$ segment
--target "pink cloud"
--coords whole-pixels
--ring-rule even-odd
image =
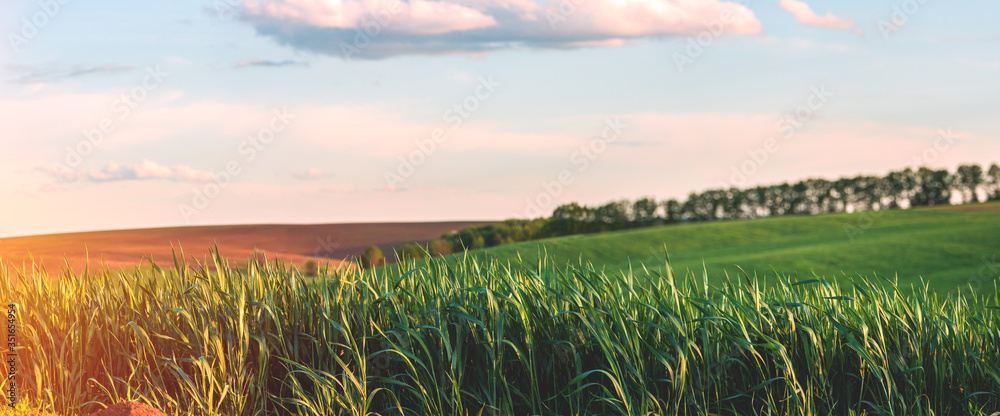
[[[797,0],[780,0],[779,5],[787,11],[794,15],[799,22],[806,25],[811,26],[834,29],[850,29],[855,26],[854,21],[848,18],[844,18],[836,16],[829,12],[822,16],[817,15],[810,7],[807,3]]]
[[[243,0],[242,17],[262,34],[294,47],[335,55],[355,56],[372,59],[408,54],[474,54],[519,47],[570,48],[585,46],[616,47],[640,38],[670,36],[696,36],[703,33],[755,34],[761,32],[761,25],[752,11],[742,4],[718,0],[592,0],[582,1],[550,0],[410,0],[345,0],[331,1],[309,0]]]
[[[649,36],[671,35],[696,36],[704,32],[712,33],[716,26],[726,33],[739,34],[755,34],[761,32],[761,25],[751,10],[738,3],[698,0],[632,0],[628,1],[612,0],[594,0],[580,3],[579,9],[567,18],[565,25],[561,24],[557,27],[557,31],[575,32],[582,37],[598,35],[612,36],[618,38],[635,38]]]
[[[399,1],[357,0],[324,1],[320,0],[294,0],[272,1],[244,0],[245,13],[254,16],[266,16],[273,19],[303,23],[315,27],[350,29],[361,27],[370,22],[381,25],[376,18],[383,14],[396,31],[427,35],[482,28],[497,25],[495,20],[479,11],[456,3],[440,1],[413,0],[406,2]]]

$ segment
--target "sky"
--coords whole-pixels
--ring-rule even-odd
[[[993,21],[1000,12],[998,1],[798,0],[273,0],[135,1],[9,0],[0,5],[0,121],[4,144],[0,159],[0,237],[73,231],[219,224],[485,220],[548,215],[562,202],[596,204],[623,198],[683,198],[694,190],[885,172],[917,165],[953,169],[960,163],[1000,163],[1000,27]]]

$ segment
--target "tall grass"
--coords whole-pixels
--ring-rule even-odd
[[[588,265],[512,264],[468,258],[450,265],[436,259],[397,264],[395,271],[342,269],[322,270],[317,278],[307,278],[279,263],[250,265],[240,270],[215,253],[207,263],[188,265],[177,259],[170,270],[154,265],[127,271],[89,271],[52,276],[39,269],[4,269],[0,297],[19,304],[19,384],[21,398],[58,413],[82,415],[117,401],[139,400],[176,414],[211,415],[299,414],[304,415],[674,415],[754,414],[781,415],[988,415],[1000,410],[1000,315],[997,284],[972,296],[943,298],[923,286],[901,291],[892,280],[858,277],[848,288],[818,277],[797,282],[783,276],[725,276],[721,285],[710,285],[707,276],[662,274],[639,267],[627,273],[603,273]]]

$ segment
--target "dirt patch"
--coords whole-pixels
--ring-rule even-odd
[[[59,273],[67,262],[73,270],[79,273],[88,265],[92,269],[136,267],[145,258],[150,258],[163,268],[174,266],[171,246],[182,249],[190,265],[194,259],[205,261],[209,248],[218,247],[223,256],[236,260],[245,260],[258,250],[266,253],[269,261],[276,259],[296,264],[302,264],[309,260],[315,260],[321,265],[328,263],[335,267],[340,260],[359,255],[370,245],[378,245],[390,258],[393,246],[414,242],[425,242],[470,225],[483,225],[489,222],[435,222],[431,223],[373,223],[294,225],[246,225],[122,230],[0,238],[0,262],[18,268],[26,264],[30,267],[32,260],[44,262],[50,273]]]
[[[925,208],[926,209],[931,210],[951,212],[970,213],[991,212],[1000,211],[1000,202],[990,202],[986,203],[974,203],[958,205],[941,206]]]
[[[119,403],[102,410],[90,414],[90,416],[167,416],[165,413],[145,404],[134,402],[126,402],[124,403]]]

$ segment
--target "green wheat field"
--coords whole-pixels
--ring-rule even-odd
[[[317,277],[305,277],[292,265],[228,260],[216,253],[204,262],[138,266],[134,269],[49,275],[42,270],[4,270],[0,295],[17,303],[18,415],[42,410],[64,414],[89,414],[103,403],[138,400],[177,415],[747,415],[995,415],[1000,409],[1000,296],[996,274],[977,280],[975,290],[951,291],[978,273],[981,252],[997,251],[997,211],[914,210],[885,213],[851,241],[842,225],[856,223],[857,214],[682,225],[533,242],[370,269],[323,269]],[[745,254],[747,245],[756,245],[758,254]],[[775,230],[794,230],[777,237]]]

